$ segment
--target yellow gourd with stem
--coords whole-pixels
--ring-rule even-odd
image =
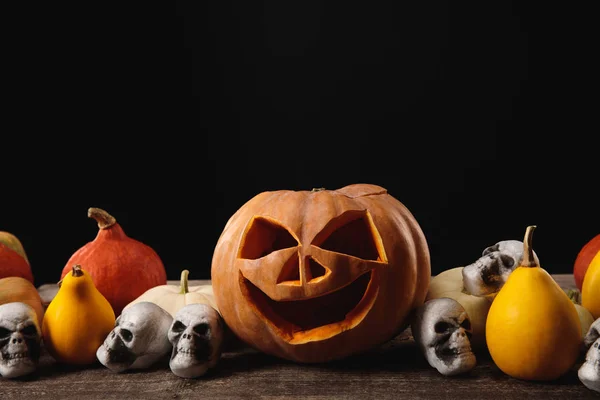
[[[600,318],[600,252],[598,252],[591,262],[585,274],[582,286],[581,295],[581,302],[582,306],[589,310],[595,319]]]
[[[61,281],[59,290],[49,305],[44,315],[42,326],[42,335],[44,344],[51,356],[57,361],[68,364],[85,365],[97,362],[96,351],[113,328],[116,318],[112,307],[108,301],[96,288],[89,274],[82,269],[80,265],[75,265],[70,272]]]
[[[535,262],[533,255],[532,236],[535,226],[528,226],[525,234],[523,259],[519,266],[511,273],[508,279],[495,298],[490,308],[486,323],[486,338],[489,352],[496,366],[506,374],[517,379],[541,381],[547,381],[557,379],[573,367],[580,353],[582,340],[581,326],[576,308],[565,292],[548,273]]]

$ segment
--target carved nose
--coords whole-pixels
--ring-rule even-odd
[[[14,338],[12,341],[13,344],[20,343],[22,342],[22,339],[20,338]]]
[[[182,336],[183,340],[184,339],[190,340],[192,337],[192,335],[188,333],[184,333]]]

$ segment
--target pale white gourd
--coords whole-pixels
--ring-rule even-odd
[[[157,304],[168,312],[174,317],[177,312],[186,305],[199,303],[208,305],[219,311],[214,297],[212,284],[206,284],[188,287],[188,282],[189,270],[184,270],[181,272],[180,285],[169,284],[156,286],[149,289],[137,298],[128,304],[125,308],[137,303],[144,301],[148,301]]]
[[[569,297],[574,304],[580,321],[582,334],[582,338],[584,338],[591,326],[595,321],[593,316],[590,311],[581,305],[581,291],[577,289],[568,289],[566,292]]]

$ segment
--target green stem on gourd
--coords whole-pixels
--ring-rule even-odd
[[[579,305],[581,304],[581,292],[577,289],[568,289],[566,293],[569,298],[574,304]]]
[[[531,244],[532,240],[533,232],[537,226],[531,225],[527,227],[523,243],[524,247],[523,256],[521,266],[528,267],[536,267],[537,265],[534,256],[533,248]]]
[[[77,277],[83,276],[83,272],[80,265],[78,264],[77,264],[72,267],[72,276]]]
[[[189,271],[184,269],[181,273],[180,284],[180,294],[186,294],[189,292],[188,283],[188,279]]]
[[[116,223],[116,219],[106,211],[99,208],[92,207],[88,209],[88,217],[95,219],[97,221],[99,229],[106,229],[112,227]]]
[[[317,192],[327,190],[323,187],[319,188],[312,188],[311,192]]]

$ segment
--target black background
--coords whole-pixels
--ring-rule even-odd
[[[17,235],[25,246],[38,284],[57,281],[69,255],[96,236],[96,224],[86,216],[89,206],[101,207],[114,215],[128,234],[156,249],[166,266],[169,279],[177,279],[182,268],[191,269],[190,279],[209,279],[212,251],[228,218],[249,198],[265,190],[326,188],[335,189],[356,182],[382,185],[413,212],[429,241],[433,273],[474,261],[485,247],[504,239],[522,239],[527,225],[537,224],[534,245],[544,268],[553,273],[570,273],[578,250],[599,231],[598,199],[597,96],[597,32],[591,11],[580,5],[542,6],[528,9],[520,2],[355,2],[191,2],[139,3],[22,4],[4,13],[10,27],[3,56],[4,99],[1,143],[0,229]]]

